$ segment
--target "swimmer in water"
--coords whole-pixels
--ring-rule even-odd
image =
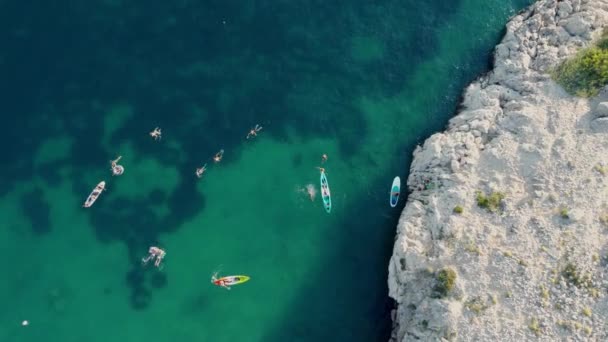
[[[213,157],[213,161],[216,163],[219,163],[221,160],[223,156],[224,152],[224,150],[222,149]]]
[[[206,170],[207,163],[206,165],[205,163],[201,168],[197,168],[195,173],[198,178],[201,178],[203,174]]]
[[[327,162],[328,158],[327,154],[323,154],[321,157],[321,162],[323,163]]]
[[[149,254],[146,258],[142,258],[142,262],[145,266],[150,260],[155,260],[154,265],[157,267],[159,267],[163,259],[166,255],[166,252],[158,247],[153,246],[149,248]]]
[[[306,185],[306,191],[309,196],[310,200],[313,201],[316,195],[316,189],[314,185],[313,184],[310,184]]]
[[[249,139],[251,137],[256,137],[258,132],[262,130],[263,127],[256,124],[254,128],[251,129],[249,133],[248,133],[246,138]]]
[[[113,176],[118,176],[123,174],[124,172],[124,167],[121,165],[116,164],[119,162],[122,157],[123,156],[118,156],[118,158],[112,161],[110,161],[111,165],[111,169]]]
[[[230,288],[223,279],[218,279],[217,276],[218,272],[216,272],[212,275],[211,282],[214,284],[222,287],[228,289],[226,290],[230,290]]]
[[[158,127],[156,127],[153,131],[148,134],[151,134],[149,135],[155,139],[153,140],[160,140],[162,137],[161,129]]]

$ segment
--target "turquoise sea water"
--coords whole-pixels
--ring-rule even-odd
[[[0,245],[4,270],[0,288],[0,341],[284,341],[383,341],[389,337],[391,301],[387,297],[387,268],[397,220],[405,201],[392,210],[388,204],[392,177],[400,175],[404,185],[414,145],[441,128],[455,111],[463,87],[489,67],[490,54],[510,16],[531,2],[527,0],[350,1],[340,5],[325,1],[98,1],[59,3],[8,0],[0,2],[0,93],[3,128],[0,141],[5,148],[0,178]],[[334,204],[330,215],[324,212],[319,193],[313,202],[300,190],[310,183],[318,189],[320,158],[324,152],[330,157],[325,165]],[[213,272],[249,275],[252,280],[229,291],[213,286],[209,280]],[[150,245],[162,246],[167,253],[162,271],[140,265]],[[90,209],[80,207],[90,191],[102,179],[109,188]],[[108,160],[122,154],[126,174],[112,178]],[[258,122],[264,129],[255,140],[244,139],[249,129]],[[147,134],[157,125],[163,129],[163,140],[155,142]],[[220,149],[226,150],[222,162],[214,166],[209,158]],[[207,161],[210,170],[197,180],[194,169]]]

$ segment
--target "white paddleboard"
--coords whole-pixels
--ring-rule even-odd
[[[397,204],[399,199],[400,193],[401,182],[400,181],[400,177],[396,176],[398,177],[395,177],[392,183],[389,202],[391,206],[391,207],[395,207]]]

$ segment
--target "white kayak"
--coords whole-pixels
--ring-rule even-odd
[[[86,208],[91,207],[105,188],[105,181],[101,181],[93,190],[88,197],[83,205]]]

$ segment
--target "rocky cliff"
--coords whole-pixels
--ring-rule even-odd
[[[497,341],[550,340],[608,340],[608,122],[608,93],[604,91],[594,98],[584,99],[569,95],[547,74],[560,62],[596,40],[608,24],[608,0],[541,0],[508,22],[505,36],[495,50],[494,70],[467,87],[459,114],[451,119],[445,132],[433,135],[415,150],[407,185],[411,193],[400,219],[388,279],[390,295],[399,305],[393,313],[393,341],[431,340]]]

